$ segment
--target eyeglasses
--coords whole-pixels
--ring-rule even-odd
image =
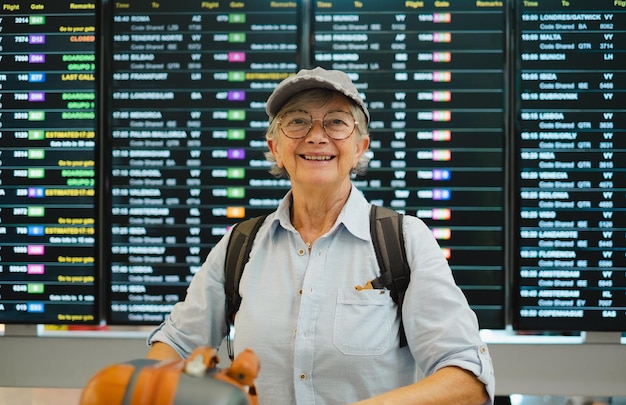
[[[328,136],[335,140],[342,140],[348,138],[353,133],[357,123],[354,118],[350,113],[343,111],[331,111],[325,114],[321,120],[313,118],[308,112],[301,110],[295,110],[284,113],[279,120],[279,126],[284,135],[292,139],[300,139],[306,137],[312,129],[314,121],[321,121],[323,129]]]

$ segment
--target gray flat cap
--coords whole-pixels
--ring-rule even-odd
[[[271,120],[277,114],[280,109],[289,99],[300,91],[317,88],[324,88],[337,91],[343,94],[356,102],[361,108],[365,114],[368,124],[370,120],[370,114],[365,104],[358,91],[347,74],[338,70],[326,70],[320,67],[309,70],[305,69],[300,70],[297,74],[289,77],[280,82],[269,97],[266,104],[266,111]]]

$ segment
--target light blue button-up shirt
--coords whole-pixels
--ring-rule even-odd
[[[380,274],[369,232],[369,204],[360,191],[353,187],[349,198],[332,229],[315,242],[310,252],[290,221],[290,193],[266,220],[257,235],[240,284],[241,305],[235,320],[235,353],[249,347],[259,356],[261,368],[256,384],[260,404],[277,405],[324,405],[352,403],[415,382],[419,375],[428,375],[445,366],[457,366],[472,372],[485,384],[492,401],[494,394],[494,376],[490,355],[478,332],[477,320],[461,290],[455,285],[450,268],[430,230],[419,218],[405,215],[404,230],[407,258],[411,268],[411,281],[406,292],[402,315],[409,347],[399,348],[399,320],[394,302],[387,290],[355,290]],[[185,300],[177,304],[168,318],[147,340],[167,343],[185,358],[198,345],[220,346],[225,334],[224,258],[229,234],[215,246],[191,282]]]

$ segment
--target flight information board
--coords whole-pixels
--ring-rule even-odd
[[[111,206],[110,323],[153,323],[162,321],[176,302],[184,298],[188,283],[210,249],[234,222],[272,210],[288,189],[289,181],[272,179],[264,158],[267,118],[264,108],[266,99],[278,82],[298,70],[298,8],[295,2],[247,0],[234,2],[155,2],[149,1],[113,2],[111,13],[112,34],[111,111],[112,202]]]
[[[3,2],[0,12],[0,151],[0,323],[40,323],[73,324],[98,322],[95,264],[96,259],[95,162],[96,117],[95,44],[95,2],[74,2],[59,0],[37,3],[21,1]]]
[[[431,228],[447,256],[457,282],[464,291],[483,328],[500,328],[504,326],[504,192],[505,132],[506,13],[502,2],[376,1],[336,1],[314,2],[313,29],[313,64],[346,71],[364,96],[372,116],[370,129],[373,158],[367,175],[357,183],[370,201],[422,218]]]
[[[626,13],[623,2],[600,0],[596,2],[541,0],[517,2],[518,46],[516,87],[517,107],[516,142],[519,207],[516,227],[519,255],[515,271],[514,328],[541,330],[623,330],[626,319],[626,141],[623,136],[626,126]]]

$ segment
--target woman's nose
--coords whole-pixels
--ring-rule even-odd
[[[311,128],[307,136],[307,140],[314,141],[312,140],[319,141],[319,139],[326,141],[328,140],[328,136],[323,125],[323,120],[319,119],[315,119],[312,121]]]

